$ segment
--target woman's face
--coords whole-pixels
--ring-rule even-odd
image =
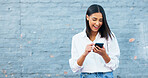
[[[103,22],[103,17],[101,13],[93,13],[92,15],[88,16],[89,15],[86,16],[88,21],[89,21],[89,25],[91,29],[92,32],[98,32],[99,28],[102,26]]]

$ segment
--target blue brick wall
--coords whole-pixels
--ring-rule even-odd
[[[148,26],[148,0],[0,0],[0,78],[79,78],[79,73],[77,74],[72,73],[71,69],[70,69],[68,61],[70,57],[71,41],[73,35],[83,30],[85,26],[85,13],[88,7],[92,4],[99,4],[103,6],[105,10],[108,22],[111,29],[116,35],[118,40],[121,51],[120,64],[119,68],[114,72],[114,78],[148,78]],[[132,39],[134,41],[128,41]]]

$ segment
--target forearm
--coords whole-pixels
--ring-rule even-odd
[[[95,44],[93,43],[89,44],[88,44],[85,49],[85,52],[81,55],[77,61],[77,64],[80,66],[82,66],[85,59],[87,55],[91,52],[92,48],[92,46]]]
[[[107,55],[109,54],[106,54],[102,56],[105,62],[107,63],[111,60],[109,56]]]
[[[86,54],[82,54],[77,61],[77,64],[80,66],[82,66],[85,59],[87,55]]]

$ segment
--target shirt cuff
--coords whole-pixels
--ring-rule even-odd
[[[79,66],[77,63],[76,61],[75,66],[74,68],[76,69],[72,69],[76,71],[74,72],[77,72],[82,70],[83,66]]]
[[[112,70],[115,70],[115,65],[112,59],[107,63],[104,65]]]
[[[73,61],[73,63],[71,63],[72,60],[68,60],[70,61],[70,64],[71,69],[74,73],[82,70],[83,66],[79,66],[76,61]]]

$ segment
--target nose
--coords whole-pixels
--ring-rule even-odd
[[[99,25],[99,21],[98,22],[97,20],[96,25]]]

